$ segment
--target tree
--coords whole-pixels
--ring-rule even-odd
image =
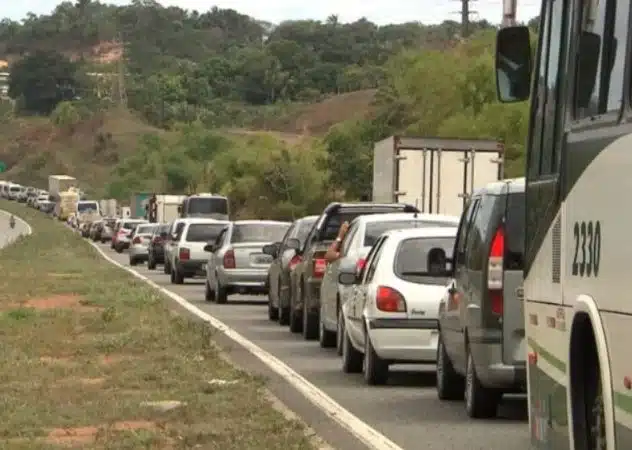
[[[20,100],[20,106],[25,112],[48,115],[54,110],[58,103],[76,98],[80,89],[78,78],[78,69],[76,65],[59,53],[48,51],[38,51],[20,60],[11,67],[8,93],[11,98]]]

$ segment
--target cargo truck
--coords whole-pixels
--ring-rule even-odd
[[[150,209],[152,202],[152,194],[144,193],[137,193],[132,196],[131,203],[131,210],[134,218],[141,218],[159,223],[167,223],[179,217],[179,208],[187,195],[177,195],[157,194],[155,198],[155,206],[151,212]]]
[[[417,205],[420,212],[460,216],[467,201],[473,192],[489,183],[503,178],[503,163],[504,147],[501,142],[490,140],[428,138],[392,136],[374,144],[373,166],[372,201],[383,203],[405,203]]]
[[[57,198],[61,192],[66,192],[72,187],[77,187],[77,181],[74,177],[66,175],[50,175],[48,183],[48,191],[51,196]]]

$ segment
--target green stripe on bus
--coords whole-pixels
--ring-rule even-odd
[[[538,353],[538,357],[542,357],[551,365],[560,371],[564,373],[566,372],[566,364],[560,359],[556,357],[541,346],[531,338],[528,338],[528,342],[531,347]]]

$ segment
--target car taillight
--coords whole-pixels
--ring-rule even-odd
[[[227,251],[226,251],[223,258],[223,264],[224,268],[228,269],[232,269],[236,268],[236,264],[234,251],[231,249]]]
[[[140,237],[136,236],[133,240],[133,244],[140,244],[142,242]]]
[[[181,261],[185,261],[190,259],[190,250],[187,248],[180,248],[179,251],[178,256]]]
[[[363,270],[366,263],[366,259],[362,258],[361,258],[357,260],[356,265],[356,269],[357,273],[359,273]]]
[[[402,295],[395,289],[385,286],[378,286],[376,296],[376,306],[380,311],[389,312],[406,312],[406,302]]]
[[[504,310],[503,285],[503,263],[505,240],[505,233],[502,225],[496,232],[492,241],[487,270],[487,286],[488,292],[491,302],[491,309],[493,314],[498,315],[502,315]]]
[[[316,252],[313,257],[313,261],[312,274],[314,278],[322,278],[326,270],[326,266],[327,264],[324,258],[325,253],[321,252]]]
[[[155,244],[160,244],[162,242],[162,238],[160,237],[154,237],[152,241]]]
[[[292,257],[292,258],[289,262],[288,267],[290,271],[294,269],[302,260],[302,259],[300,255],[296,255]]]

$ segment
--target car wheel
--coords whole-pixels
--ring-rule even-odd
[[[472,355],[468,345],[467,352],[466,372],[465,383],[465,405],[467,415],[472,418],[491,418],[496,416],[499,403],[502,396],[500,392],[496,390],[483,387],[477,377]]]
[[[364,380],[370,385],[383,385],[387,383],[389,374],[389,364],[378,356],[372,344],[368,331],[365,331],[365,350],[363,362]]]
[[[304,292],[302,298],[303,310],[303,336],[305,340],[314,340],[318,338],[318,333],[319,319],[317,315],[310,312],[306,305],[306,301]],[[304,285],[301,290],[301,292],[304,288]]]
[[[319,315],[319,344],[321,348],[331,348],[336,346],[336,333],[330,331],[326,329],[323,321],[323,317],[322,306],[321,307],[321,312]]]
[[[300,290],[301,290],[300,286],[297,286],[296,293],[291,293],[290,302],[290,321],[289,323],[290,331],[294,333],[298,333],[302,332],[303,323],[302,316],[302,310],[297,311],[295,307],[295,299],[300,297],[301,293]]]
[[[446,350],[441,337],[441,333],[439,333],[437,352],[436,383],[437,395],[440,400],[463,400],[465,387],[465,378],[456,372]]]
[[[165,262],[163,266],[163,272],[166,274],[170,274],[171,272],[170,264],[169,264],[168,260],[165,259]]]
[[[345,373],[361,373],[363,366],[363,357],[362,353],[355,349],[349,338],[348,334],[345,328],[343,340],[342,359],[342,371]]]
[[[170,272],[170,280],[171,284],[175,284],[176,277],[175,279],[175,273],[172,269]]]
[[[184,276],[177,270],[177,266],[173,268],[172,272],[174,275],[174,283],[177,284],[183,284],[184,282]]]
[[[227,301],[227,289],[222,286],[221,285],[218,278],[216,276],[215,291],[215,296],[217,303],[221,304],[225,304]]]
[[[135,258],[131,257],[130,256],[129,261],[130,266],[135,266],[139,263],[138,262]]]
[[[215,300],[215,296],[213,291],[211,290],[207,279],[205,282],[205,300],[211,302],[212,302]]]
[[[148,270],[154,270],[156,267],[156,263],[151,255],[151,254],[148,256],[147,265]]]

